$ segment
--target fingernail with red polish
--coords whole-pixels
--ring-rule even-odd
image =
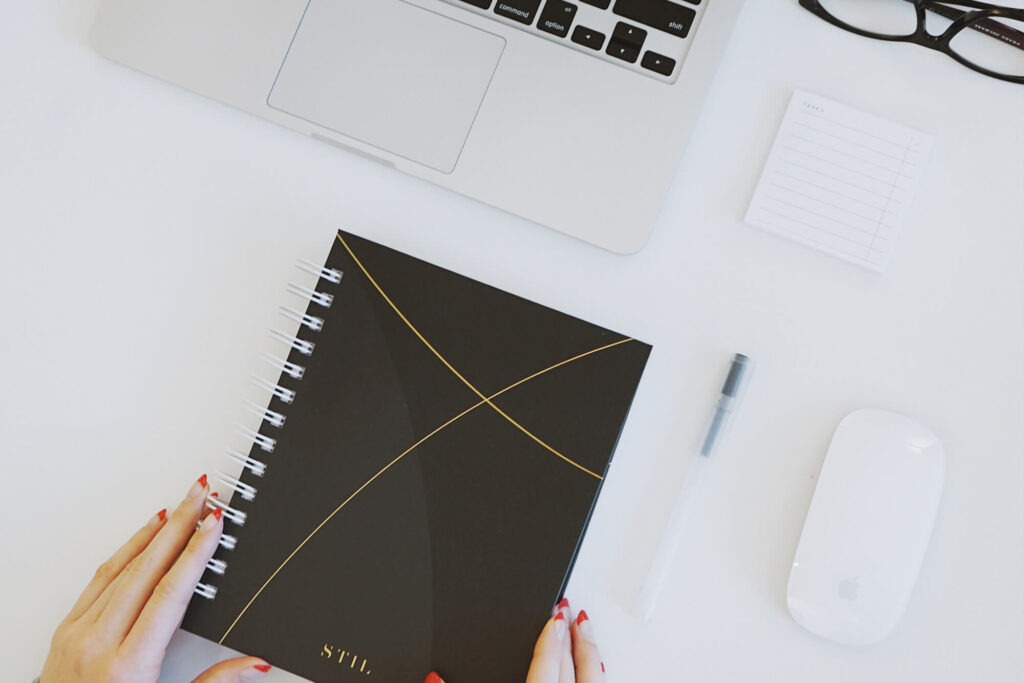
[[[189,498],[194,498],[201,494],[207,487],[207,475],[203,473],[197,480],[190,489],[188,495]]]
[[[576,619],[576,624],[580,635],[588,642],[596,644],[592,624],[585,610],[581,610]]]
[[[162,522],[166,519],[167,513],[167,509],[165,508],[163,509],[162,509],[156,513],[156,518],[161,522]]]
[[[257,664],[253,668],[263,673],[267,673],[271,669],[271,665],[267,664]]]
[[[223,512],[220,508],[214,508],[203,520],[198,530],[203,533],[209,533],[213,531],[221,520]]]
[[[424,683],[444,683],[443,679],[435,672],[431,672],[425,679]]]
[[[605,671],[605,667],[602,661],[600,664],[602,673],[606,672]]]

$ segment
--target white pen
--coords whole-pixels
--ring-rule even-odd
[[[666,580],[679,540],[686,504],[690,496],[689,492],[701,475],[712,453],[723,437],[730,418],[737,407],[742,388],[753,369],[753,361],[743,354],[735,354],[723,386],[707,431],[698,454],[691,464],[685,480],[679,491],[638,600],[637,613],[641,620],[648,621],[652,615],[658,598]]]

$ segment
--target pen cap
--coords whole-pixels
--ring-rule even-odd
[[[700,455],[707,457],[713,452],[719,439],[724,433],[730,417],[737,407],[746,384],[753,369],[753,361],[748,357],[742,354],[735,354],[715,406],[711,421],[699,451]]]
[[[735,399],[739,396],[746,382],[746,380],[753,369],[753,361],[748,357],[742,354],[736,353],[734,357],[721,391],[722,395]]]

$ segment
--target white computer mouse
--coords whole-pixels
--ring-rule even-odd
[[[907,608],[929,542],[943,488],[946,455],[939,439],[919,421],[891,412],[866,408],[849,414],[838,426],[826,456],[795,556],[787,588],[787,605],[794,619],[811,632],[842,644],[865,645],[880,641],[893,631]]]

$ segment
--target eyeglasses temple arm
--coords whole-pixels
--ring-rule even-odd
[[[1024,51],[1024,34],[992,18],[983,18],[969,24],[969,28],[983,33]],[[957,20],[967,12],[937,2],[925,3],[925,9],[952,20]]]

